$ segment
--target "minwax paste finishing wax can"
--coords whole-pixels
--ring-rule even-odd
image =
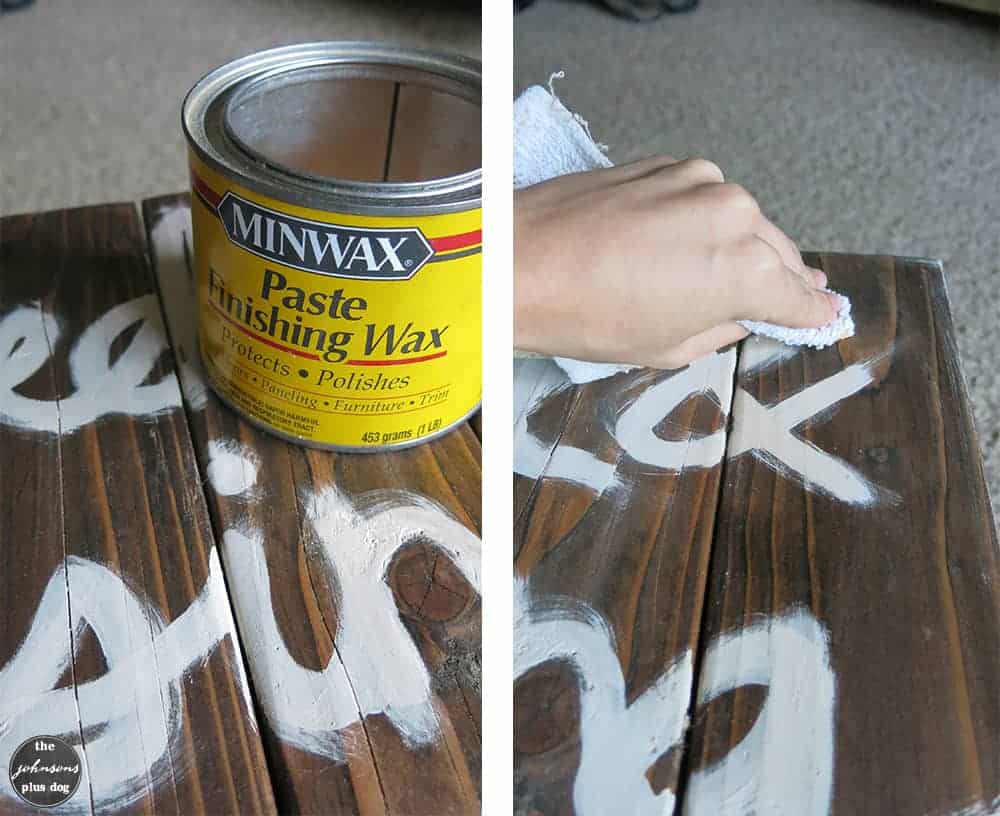
[[[298,443],[339,450],[377,450],[411,445],[438,436],[476,411],[481,395],[481,71],[478,61],[369,43],[313,43],[270,50],[234,61],[211,72],[192,89],[184,102],[183,123],[189,146],[199,338],[203,363],[211,385],[224,401],[263,428]]]

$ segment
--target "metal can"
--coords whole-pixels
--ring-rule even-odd
[[[238,59],[207,74],[188,94],[181,113],[189,150],[200,350],[209,382],[223,401],[261,427],[297,443],[336,450],[365,451],[404,447],[434,438],[469,417],[481,400],[481,67],[475,60],[381,44],[332,42],[281,47]]]

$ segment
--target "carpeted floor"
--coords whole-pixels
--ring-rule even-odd
[[[480,4],[468,0],[194,0],[39,0],[28,8],[0,16],[0,214],[130,199],[183,190],[187,184],[185,147],[180,127],[180,107],[184,94],[202,74],[231,58],[272,46],[314,40],[378,39],[480,55]]]
[[[997,19],[922,3],[863,0],[702,0],[699,10],[644,26],[626,22],[580,0],[540,0],[515,19],[515,90],[546,81],[553,70],[567,71],[556,89],[566,104],[589,120],[595,139],[611,145],[611,157],[619,162],[655,153],[707,156],[756,194],[765,211],[806,249],[942,257],[996,513],[1000,509],[1000,145],[1000,31]]]

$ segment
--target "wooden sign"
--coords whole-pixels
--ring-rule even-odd
[[[572,388],[552,363],[530,360],[518,363],[515,450],[517,617],[515,632],[515,797],[517,813],[854,814],[858,813],[989,814],[1000,805],[1000,563],[972,422],[959,366],[939,263],[853,255],[813,258],[854,304],[858,335],[824,351],[792,349],[754,338],[674,374],[630,373]]]
[[[340,455],[294,446],[262,432],[223,406],[206,386],[198,361],[187,197],[176,196],[145,202],[151,251],[180,372],[189,425],[202,472],[235,614],[244,646],[279,811],[294,813],[472,814],[479,811],[480,759],[480,450],[478,438],[468,424],[435,441],[396,453]]]
[[[753,338],[677,372],[636,371],[573,387],[550,360],[522,360],[515,381],[515,803],[523,814],[800,814],[915,813],[933,816],[988,816],[1000,807],[1000,560],[939,264],[909,259],[830,255],[813,259],[853,301],[858,335],[824,351],[790,349]],[[186,198],[174,196],[145,204],[152,276],[139,219],[127,204],[2,219],[0,227],[0,744],[5,759],[39,736],[66,741],[80,758],[80,788],[56,813],[201,813],[472,814],[480,805],[480,425],[472,423],[434,442],[395,454],[340,455],[292,446],[259,431],[223,407],[206,387],[196,349]],[[0,773],[0,813],[35,813],[7,774]]]

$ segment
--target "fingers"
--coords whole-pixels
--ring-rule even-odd
[[[629,163],[571,175],[562,178],[576,178],[581,186],[577,192],[585,192],[590,189],[598,189],[634,181],[657,174],[677,164],[677,159],[668,155],[657,155]]]
[[[736,184],[711,182],[702,184],[681,192],[680,198],[683,203],[683,209],[694,219],[691,228],[698,237],[707,242],[725,245],[733,241],[755,235],[762,218],[759,206],[753,196],[744,188]]]
[[[613,177],[616,182],[621,182],[641,178],[677,164],[679,160],[666,154],[647,158],[626,164],[616,166],[609,170],[609,178]]]
[[[689,158],[679,161],[670,155],[658,155],[622,165],[583,172],[567,174],[538,184],[524,190],[530,197],[532,206],[545,206],[579,197],[590,193],[639,182],[629,189],[641,196],[649,194],[670,194],[682,192],[704,185],[718,185],[725,181],[720,167],[709,161],[699,158]]]
[[[710,239],[710,250],[716,259],[717,287],[736,295],[736,300],[729,299],[729,310],[720,317],[748,315],[748,319],[760,320],[790,327],[819,327],[835,318],[840,303],[824,290],[828,277],[821,271],[806,266],[795,243],[760,212],[759,206],[751,194],[739,185],[725,183],[699,187],[691,194],[701,206],[693,208],[705,212],[706,224],[700,228]]]
[[[785,265],[805,278],[806,282],[817,288],[825,288],[828,281],[826,274],[821,270],[810,267],[806,265],[796,244],[781,230],[762,214],[760,223],[757,228],[757,236],[773,247],[780,255]]]
[[[812,277],[813,285],[817,288],[823,289],[827,287],[828,281],[828,277],[822,270],[807,266],[806,268]]]
[[[700,157],[690,157],[676,163],[673,169],[688,180],[691,186],[716,183],[721,185],[725,180],[723,172],[715,163]]]
[[[567,174],[538,184],[529,188],[535,204],[549,204],[581,196],[594,191],[606,189],[640,179],[656,173],[676,163],[676,159],[667,155],[659,155],[627,164],[587,171]]]
[[[688,158],[679,161],[668,156],[661,156],[613,169],[622,171],[613,178],[618,183],[635,182],[633,190],[640,194],[659,196],[683,193],[699,187],[710,185],[719,186],[724,179],[721,169],[710,161],[699,158]]]
[[[652,362],[653,367],[668,369],[682,368],[698,359],[723,347],[744,339],[748,334],[747,330],[735,322],[727,322],[709,329],[688,339],[677,346],[664,352],[662,356]]]
[[[815,287],[812,282],[785,265],[781,255],[769,244],[756,237],[737,248],[737,255],[747,268],[743,278],[741,298],[744,304],[746,318],[797,328],[821,327],[835,318],[840,305],[839,297]]]
[[[705,209],[699,216],[703,221],[700,229],[705,230],[705,218],[711,227],[711,233],[718,239],[729,237],[744,237],[749,233],[755,235],[773,248],[781,258],[784,265],[801,276],[811,285],[821,288],[826,287],[827,277],[823,272],[806,266],[797,245],[781,230],[763,215],[756,200],[749,191],[739,185],[730,183],[703,183],[690,192],[692,209]],[[678,163],[678,169],[684,163]]]
[[[810,275],[802,259],[799,249],[792,240],[769,220],[762,215],[756,231],[757,236],[767,243],[779,253],[785,266],[804,276]]]
[[[660,168],[636,180],[636,192],[654,196],[654,206],[661,208],[671,207],[675,196],[689,197],[686,206],[693,210],[736,209],[727,205],[733,202],[739,188],[735,185],[725,184],[721,169],[712,162],[697,158],[688,158]],[[747,193],[746,198],[756,206]]]
[[[687,158],[680,160],[667,155],[661,155],[618,166],[607,171],[610,179],[612,173],[616,179],[622,181],[635,180],[643,178],[672,179],[678,180],[673,186],[693,187],[713,183],[721,183],[725,180],[721,169],[713,162],[700,158]]]
[[[811,286],[786,270],[782,284],[777,289],[778,293],[759,319],[778,325],[796,328],[810,328],[823,326],[836,318],[840,305],[839,296]]]

